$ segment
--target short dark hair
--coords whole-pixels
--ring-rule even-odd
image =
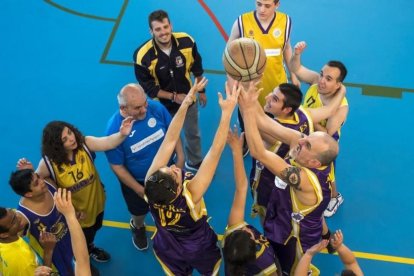
[[[26,193],[31,192],[30,186],[30,182],[31,184],[33,178],[34,172],[32,169],[22,169],[24,170],[19,170],[11,173],[9,181],[9,183],[11,187],[15,193],[23,197]]]
[[[151,30],[152,28],[151,22],[156,21],[162,22],[165,18],[167,18],[169,23],[170,21],[170,20],[167,12],[163,10],[157,10],[150,13],[148,19],[148,23]]]
[[[76,139],[77,145],[77,149],[82,148],[85,140],[82,134],[76,127],[69,123],[61,121],[52,121],[47,124],[43,129],[42,142],[42,155],[46,155],[51,161],[55,163],[59,166],[66,163],[66,164],[71,163],[67,156],[61,137],[63,129],[66,127],[71,130],[74,134]]]
[[[241,275],[246,275],[246,265],[250,263],[255,261],[256,257],[256,246],[255,242],[251,239],[250,234],[245,231],[241,230],[235,230],[226,237],[224,242],[223,253],[225,264],[226,275],[236,276]]]
[[[344,269],[341,274],[341,276],[356,276],[356,275],[352,270],[348,269]]]
[[[0,219],[3,219],[7,214],[7,209],[3,207],[0,207]],[[8,231],[10,229],[8,229],[4,227],[0,226],[0,233],[4,233]]]
[[[144,191],[149,203],[154,204],[166,205],[170,203],[176,196],[178,187],[178,183],[174,180],[172,176],[164,172],[158,170],[150,176],[146,181]]]
[[[302,97],[303,97],[301,90],[296,86],[290,83],[283,83],[279,85],[279,89],[283,95],[284,95],[285,99],[283,103],[283,108],[287,107],[291,107],[292,109],[290,113],[287,115],[293,115],[294,113],[299,107],[302,101]]]
[[[340,74],[337,80],[339,82],[343,82],[347,75],[347,70],[345,66],[342,62],[333,60],[332,60],[327,63],[328,66],[338,68],[340,72]]]

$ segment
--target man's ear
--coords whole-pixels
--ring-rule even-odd
[[[5,239],[9,237],[9,233],[7,232],[3,233],[0,233],[0,237],[1,239]]]
[[[292,111],[292,107],[285,107],[284,106],[283,111],[286,115],[288,114]]]
[[[33,196],[32,192],[28,192],[24,194],[24,197],[29,198],[31,198]]]
[[[309,163],[312,167],[313,168],[319,168],[321,166],[321,162],[319,160],[315,159],[311,159],[309,162]]]

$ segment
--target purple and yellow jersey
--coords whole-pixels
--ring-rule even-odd
[[[74,151],[73,161],[71,163],[58,165],[51,160],[46,156],[44,156],[44,160],[50,173],[52,179],[54,180],[58,187],[65,188],[71,191],[73,204],[77,212],[82,212],[85,214],[85,218],[79,221],[82,227],[89,227],[95,224],[97,216],[104,211],[105,198],[106,200],[104,189],[97,170],[94,164],[94,153],[90,152],[86,145],[82,145],[84,146],[78,150]]]
[[[245,227],[249,228],[252,232],[254,236],[254,240],[256,244],[256,258],[255,262],[247,265],[246,270],[246,275],[271,275],[277,271],[277,267],[275,263],[275,254],[267,239],[254,227],[244,222],[237,224],[230,227],[228,226],[226,227],[225,234],[223,238],[222,246],[224,247],[226,237],[236,230],[239,230]]]
[[[29,223],[28,222],[27,234],[29,239],[29,243],[34,249],[39,256],[43,256],[43,249],[39,241],[41,232],[49,232],[55,235],[57,242],[53,251],[52,262],[54,271],[58,271],[60,275],[74,275],[73,264],[73,256],[70,235],[65,218],[61,213],[60,214],[54,204],[53,207],[48,214],[44,215],[38,214],[32,210],[24,206],[19,201],[19,205],[17,211],[23,215]],[[56,189],[47,182],[47,186],[52,198]]]
[[[298,241],[297,246],[297,255],[304,252],[309,248],[320,241],[322,230],[322,215],[330,200],[331,195],[330,186],[333,176],[331,165],[315,169],[310,169],[301,167],[306,173],[314,189],[317,199],[316,204],[309,206],[302,205],[297,198],[295,193],[294,188],[288,186],[284,181],[277,177],[275,179],[275,185],[269,202],[264,225],[265,236],[270,240],[279,244],[286,244],[291,237],[296,237]],[[285,159],[290,165],[299,166],[289,159]]]
[[[306,94],[303,101],[303,106],[306,108],[318,108],[324,106],[323,102],[322,101],[318,92],[318,88],[317,84],[313,84],[315,85],[310,86],[306,93]],[[341,128],[339,128],[337,132],[336,132],[331,136],[337,141],[339,141]],[[340,107],[344,106],[348,106],[348,102],[346,98],[347,97],[344,97],[340,105]],[[326,127],[327,121],[327,119],[324,120],[319,123],[324,127]]]
[[[207,221],[207,211],[204,203],[204,199],[196,206],[193,202],[191,194],[187,187],[193,177],[193,173],[187,172],[184,175],[183,188],[182,193],[168,205],[150,204],[150,211],[156,224],[156,231],[153,237],[153,246],[155,253],[165,272],[175,274],[180,272],[174,271],[174,267],[179,267],[175,264],[184,262],[189,263],[197,259],[197,256],[202,256],[211,255],[211,262],[204,264],[206,271],[218,271],[221,262],[220,251],[217,245],[217,236]]]
[[[254,217],[259,213],[263,218],[265,215],[267,205],[274,186],[275,179],[275,175],[271,172],[259,161],[253,159],[254,165],[252,168],[250,175],[250,181],[253,197],[252,216]],[[301,105],[294,114],[294,118],[285,120],[283,119],[276,119],[280,124],[288,128],[293,129],[302,133],[308,135],[314,131],[312,118],[306,110]],[[289,151],[289,145],[276,141],[270,148],[269,150],[275,153],[282,158],[287,158]]]

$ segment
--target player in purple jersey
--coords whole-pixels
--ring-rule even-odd
[[[233,133],[230,129],[228,136],[227,141],[232,151],[234,167],[235,181],[235,190],[233,202],[230,212],[223,242],[223,255],[225,263],[225,274],[233,276],[240,275],[282,275],[280,266],[274,252],[267,239],[255,228],[245,222],[244,217],[248,184],[244,166],[243,155],[243,138],[237,135],[237,130],[235,127]]]
[[[41,237],[44,232],[48,232],[54,235],[57,241],[52,257],[53,271],[57,272],[62,276],[74,274],[73,265],[73,258],[72,249],[70,241],[70,236],[65,218],[56,208],[53,198],[53,193],[57,190],[54,186],[38,176],[32,169],[21,169],[11,174],[9,182],[14,192],[22,197],[19,202],[17,211],[22,217],[21,225],[26,228],[24,232],[29,238],[29,243],[41,257],[43,254],[43,249],[41,245]],[[24,159],[20,159],[18,164],[30,167],[31,163]]]
[[[293,84],[283,83],[278,86],[270,93],[265,97],[266,103],[264,107],[265,112],[271,115],[282,125],[308,135],[313,132],[313,124],[325,119],[335,113],[339,106],[345,94],[345,86],[340,92],[336,94],[332,101],[328,105],[318,108],[310,109],[306,109],[301,106],[302,98],[302,93],[300,89]],[[254,201],[252,208],[252,213],[253,217],[257,214],[259,214],[262,225],[264,220],[267,204],[274,185],[275,176],[260,162],[253,158],[253,164],[250,176],[250,180]],[[267,148],[283,158],[287,156],[289,149],[289,145],[276,140],[272,137],[261,131],[261,136]]]
[[[252,156],[264,164],[270,171],[276,175],[275,182],[276,187],[285,195],[280,197],[285,201],[274,205],[274,210],[268,205],[265,221],[265,235],[273,246],[282,266],[283,273],[290,273],[296,258],[300,258],[304,251],[320,241],[322,230],[322,214],[330,200],[329,179],[332,161],[336,158],[339,150],[337,142],[329,135],[323,132],[315,132],[307,136],[297,131],[284,127],[266,115],[261,109],[257,101],[259,91],[256,87],[256,83],[251,82],[247,92],[243,89],[239,101],[246,127],[246,134],[248,143]],[[290,145],[289,158],[288,162],[274,153],[265,149],[259,133],[259,129],[278,140]]]
[[[166,274],[171,275],[190,275],[195,268],[201,275],[217,275],[221,260],[220,250],[217,245],[217,236],[207,222],[207,213],[203,197],[212,180],[225,144],[227,134],[232,114],[237,102],[240,89],[235,84],[231,90],[226,84],[226,100],[219,94],[219,102],[222,112],[220,122],[213,142],[197,173],[190,179],[182,176],[182,170],[173,165],[167,168],[168,161],[173,151],[181,130],[188,107],[194,103],[195,92],[203,89],[207,81],[203,78],[200,82],[196,81],[175,115],[167,132],[166,136],[157,153],[147,173],[145,185],[145,194],[150,206],[150,210],[156,223],[157,231],[154,237],[153,246],[155,254]]]

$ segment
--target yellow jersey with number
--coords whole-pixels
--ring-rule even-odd
[[[44,158],[52,177],[55,181],[58,187],[69,189],[72,193],[72,201],[77,213],[80,212],[81,216],[80,223],[82,227],[89,227],[95,224],[97,216],[104,211],[105,197],[104,189],[93,161],[94,157],[87,147],[84,145],[81,149],[74,151],[73,161],[69,164],[58,165],[46,157]]]
[[[283,61],[283,53],[286,44],[290,36],[291,23],[289,15],[276,11],[274,17],[266,30],[261,25],[256,15],[256,12],[249,12],[238,17],[238,25],[240,36],[254,39],[259,42],[266,54],[267,60],[266,65],[261,84],[263,90],[259,97],[259,101],[263,107],[265,104],[265,96],[274,90],[274,88],[280,84],[287,82],[287,77]]]

